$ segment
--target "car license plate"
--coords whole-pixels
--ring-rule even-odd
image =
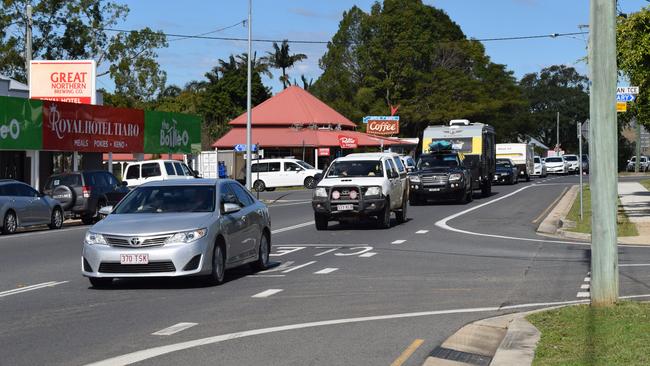
[[[348,211],[353,210],[353,205],[351,204],[346,204],[342,205],[337,205],[337,210],[340,211]]]
[[[437,192],[441,190],[440,188],[430,188],[429,191],[432,192]]]
[[[148,264],[149,262],[149,255],[147,254],[120,254],[120,264],[124,265],[135,264]]]

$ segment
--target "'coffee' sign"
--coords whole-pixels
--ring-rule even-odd
[[[144,111],[140,110],[75,104],[43,101],[43,150],[94,152],[142,152],[144,145]]]
[[[344,149],[353,149],[357,148],[358,144],[358,142],[357,138],[343,135],[339,135],[338,138],[339,142],[339,146]]]
[[[375,135],[395,135],[399,134],[399,120],[369,120],[367,126],[367,133]]]

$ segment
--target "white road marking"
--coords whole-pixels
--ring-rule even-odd
[[[270,208],[281,207],[298,205],[302,205],[307,204],[313,202],[310,200],[306,201],[300,202],[287,203],[277,204],[271,204],[267,206]]]
[[[375,256],[378,253],[374,252],[369,252],[365,253],[358,256],[362,258],[367,258]]]
[[[340,249],[340,247],[336,247],[336,248],[329,249],[325,251],[316,254],[313,256],[321,256],[335,251],[339,249]]]
[[[590,292],[578,292],[576,296],[578,298],[589,298],[590,296]]]
[[[328,274],[338,270],[338,268],[325,268],[319,271],[313,273],[315,274]]]
[[[428,233],[429,230],[420,230],[416,231],[416,234],[424,234]]]
[[[259,293],[252,296],[252,298],[265,298],[273,295],[283,291],[282,289],[270,289]]]
[[[309,226],[314,224],[314,221],[311,221],[307,222],[291,226],[274,230],[273,229],[272,234],[275,234],[293,230],[304,227]]]
[[[185,322],[181,322],[153,333],[151,334],[154,335],[166,336],[171,335],[177,333],[190,328],[198,324],[198,323]]]
[[[304,264],[289,268],[289,269],[282,271],[282,273],[289,273],[298,269],[303,268],[310,265],[314,263],[316,263],[316,261],[311,261]]]
[[[580,288],[583,289],[590,289],[590,285],[588,284],[582,284]]]
[[[619,267],[635,267],[646,266],[650,266],[650,263],[641,263],[639,264],[619,264]]]
[[[51,287],[69,282],[70,281],[51,281],[48,282],[27,286],[14,289],[0,292],[0,297],[4,297],[17,294],[44,288]]]
[[[352,247],[347,249],[353,250],[357,250],[356,252],[348,253],[335,253],[335,256],[355,256],[360,255],[367,252],[369,252],[374,248],[371,246],[362,246],[358,247]]]
[[[262,271],[258,272],[258,276],[260,274],[263,274],[277,272],[284,270],[290,267],[294,262],[292,261],[287,261],[285,262],[284,262],[278,266]]]
[[[269,254],[269,256],[281,256],[295,252],[300,250],[305,249],[305,247],[299,246],[276,246],[278,247],[273,247],[275,248],[277,252],[275,253]]]
[[[390,244],[397,245],[401,244],[407,241],[405,240],[396,240],[394,241]]]
[[[584,280],[584,282],[590,282],[590,277],[585,277]]]

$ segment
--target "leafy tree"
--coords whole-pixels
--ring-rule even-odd
[[[542,69],[539,73],[526,74],[521,80],[520,84],[528,101],[528,110],[516,116],[530,128],[529,133],[550,148],[554,147],[556,143],[556,121],[557,113],[560,112],[560,138],[561,148],[566,151],[577,151],[577,133],[576,126],[577,122],[585,122],[589,117],[589,107],[588,78],[578,73],[574,68],[561,65],[556,65]]]
[[[270,65],[275,68],[281,69],[282,73],[280,80],[283,84],[285,90],[290,83],[289,77],[286,72],[286,70],[292,67],[297,63],[307,58],[306,54],[290,54],[289,45],[287,40],[284,40],[280,46],[274,42],[273,44],[274,52],[268,52],[267,60]]]
[[[156,32],[148,28],[128,33],[114,33],[107,30],[125,20],[129,11],[128,6],[104,0],[2,0],[0,11],[0,72],[21,81],[26,81],[24,57],[26,19],[26,8],[28,4],[33,6],[33,59],[93,59],[97,62],[98,76],[108,75],[114,80],[116,92],[134,99],[133,103],[151,100],[164,87],[166,75],[158,66],[155,49],[167,46],[166,36],[161,32]]]
[[[388,114],[391,106],[400,105],[401,135],[420,136],[427,125],[446,123],[453,118],[466,118],[496,125],[500,139],[516,137],[521,134],[519,123],[512,121],[512,114],[525,107],[524,99],[513,75],[502,65],[492,63],[479,42],[467,39],[458,25],[442,10],[423,4],[421,0],[386,0],[374,4],[369,14],[355,6],[343,14],[338,31],[329,43],[327,51],[319,63],[324,72],[312,87],[315,94],[352,120],[359,121],[365,115]]]

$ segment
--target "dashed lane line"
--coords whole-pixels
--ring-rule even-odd
[[[334,272],[338,270],[338,268],[325,268],[319,271],[313,273],[315,274],[328,274]]]
[[[4,297],[17,294],[36,290],[44,288],[52,287],[69,282],[69,281],[52,281],[28,286],[27,286],[14,289],[0,292],[0,297]]]
[[[285,274],[303,268],[312,264],[316,263],[318,261],[311,261],[294,267],[292,267],[286,270],[285,270],[281,272]]]
[[[586,289],[590,289],[590,285],[588,284],[582,284],[580,288],[584,290]]]
[[[405,240],[396,240],[392,242],[391,243],[391,244],[396,245],[402,244],[407,241]]]
[[[190,328],[197,325],[198,323],[185,322],[181,322],[153,333],[151,335],[168,336],[177,333]]]
[[[270,233],[275,234],[293,230],[304,227],[312,225],[316,222],[313,221],[308,221],[310,222],[306,222],[287,227],[274,230]]]
[[[589,298],[590,296],[590,292],[578,292],[576,296],[578,298]]]
[[[414,233],[418,234],[425,234],[429,232],[429,230],[419,230]]]
[[[374,252],[368,252],[364,253],[358,256],[361,258],[369,258],[374,256],[378,253]]]
[[[340,249],[342,247],[334,247],[336,248],[329,249],[319,253],[318,253],[313,256],[321,256],[335,251]]]
[[[584,280],[584,282],[590,282],[591,278],[589,277],[585,277]]]
[[[273,295],[283,291],[282,289],[268,289],[252,296],[250,297],[255,298],[266,298]]]
[[[650,263],[641,263],[637,264],[619,264],[619,267],[635,267],[650,266]]]

